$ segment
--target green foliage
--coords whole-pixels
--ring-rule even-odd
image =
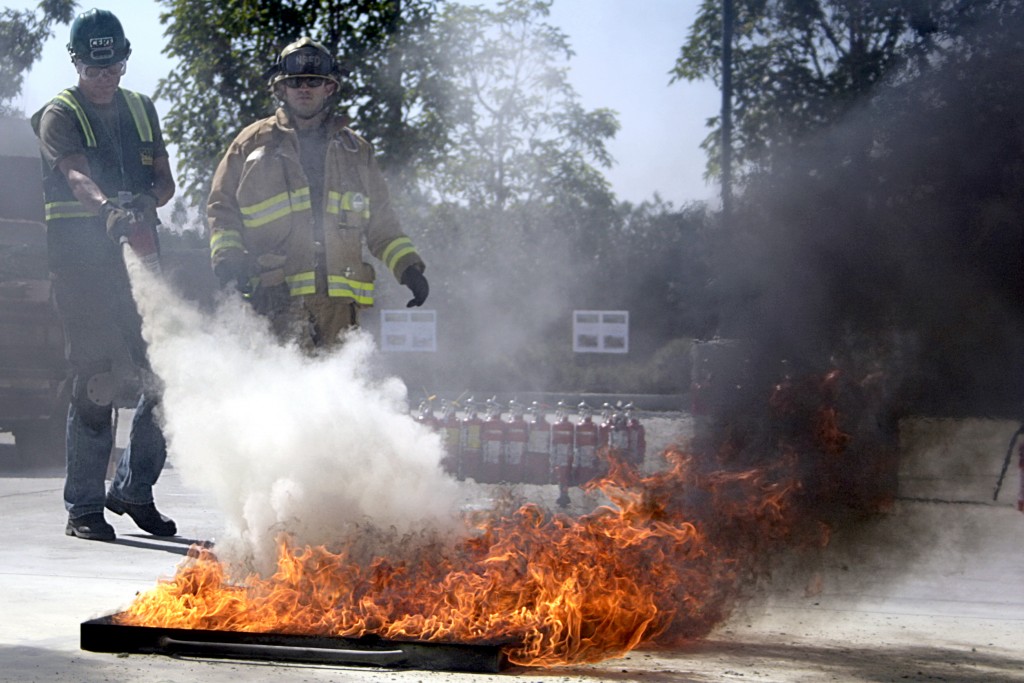
[[[836,122],[893,70],[903,57],[913,53],[932,32],[930,2],[914,0],[733,0],[736,15],[733,48],[733,155],[738,167],[767,167],[778,149],[801,145],[807,137]],[[704,0],[673,70],[673,80],[711,79],[721,84],[721,1]],[[720,116],[708,121],[712,131],[701,145],[709,154],[708,174],[718,174],[721,142]]]
[[[73,0],[45,0],[39,3],[39,11],[19,10],[4,8],[0,13],[0,115],[11,115],[16,114],[9,103],[20,94],[24,80],[24,75],[39,58],[43,45],[53,34],[53,24],[68,24],[74,16],[75,4]]]
[[[309,0],[297,3],[274,0],[243,0],[227,3],[204,0],[165,0],[168,11],[161,15],[168,40],[165,53],[180,60],[180,67],[161,81],[156,95],[174,103],[164,122],[167,138],[179,146],[179,173],[188,198],[198,206],[204,205],[212,173],[227,144],[244,126],[271,113],[276,105],[263,75],[285,45],[305,35],[324,43],[348,72],[341,91],[341,101],[355,113],[354,128],[380,147],[382,165],[386,170],[429,155],[438,147],[440,86],[436,82],[436,71],[423,47],[435,44],[427,33],[436,0]]]
[[[567,78],[568,61],[573,54],[565,34],[544,22],[550,10],[551,0],[502,0],[493,10],[478,6],[447,5],[437,27],[446,47],[446,74],[450,82],[449,146],[441,163],[420,178],[432,199],[501,211],[517,206],[533,207],[572,200],[577,206],[611,204],[610,188],[598,168],[607,168],[613,162],[604,145],[620,128],[613,112],[604,108],[585,112]]]
[[[796,148],[775,151],[770,172],[751,175],[732,227],[714,261],[727,335],[754,339],[775,358],[797,359],[822,368],[835,354],[879,359],[894,394],[918,411],[1005,410],[1009,400],[1019,409],[1024,356],[1019,342],[1024,331],[1024,220],[1024,167],[1020,156],[1024,133],[1024,4],[1018,0],[992,0],[933,15],[927,46],[844,118]]]
[[[464,353],[470,350],[479,358],[514,358],[521,350],[551,337],[554,327],[594,291],[608,288],[592,280],[600,234],[622,223],[608,184],[598,168],[611,162],[604,144],[619,126],[608,110],[584,111],[565,76],[571,50],[563,33],[544,23],[551,2],[506,0],[493,9],[449,4],[437,24],[437,33],[446,47],[445,73],[449,81],[448,133],[436,165],[419,168],[419,196],[403,204],[403,224],[414,237],[427,262],[431,283],[445,307],[457,312],[459,331],[451,341]]]

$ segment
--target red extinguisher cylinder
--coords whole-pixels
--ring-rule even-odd
[[[455,413],[454,407],[446,403],[443,408],[442,415],[438,422],[438,428],[441,434],[444,453],[441,465],[443,469],[461,480],[463,476],[460,470],[461,434],[461,425]]]
[[[525,458],[529,426],[525,420],[521,411],[513,408],[505,430],[505,451],[501,471],[501,480],[510,483],[517,483],[525,481]]]
[[[627,408],[627,421],[629,440],[629,451],[631,460],[638,468],[642,466],[645,460],[646,454],[646,428],[632,411],[632,404]]]
[[[142,262],[146,268],[157,274],[161,273],[161,267],[155,229],[136,223],[130,233],[123,239]]]
[[[602,462],[598,453],[598,426],[592,420],[589,407],[584,404],[579,404],[578,421],[575,427],[575,455],[573,467],[574,471],[573,478],[576,484],[583,484],[593,479],[603,473]]]
[[[527,441],[524,455],[523,476],[523,482],[531,484],[547,484],[551,482],[551,462],[550,457],[551,425],[536,402],[531,408],[532,421],[528,423]]]
[[[467,403],[466,416],[460,421],[460,470],[463,478],[479,481],[482,461],[482,431],[483,421],[477,414],[471,399]]]
[[[573,485],[572,472],[574,453],[574,426],[568,419],[566,412],[560,407],[556,414],[556,419],[551,429],[551,453],[552,471],[554,482],[559,486],[560,494],[558,504],[564,507],[569,504],[568,488]]]
[[[500,412],[491,409],[481,428],[481,459],[478,482],[483,483],[497,483],[501,481],[505,443],[505,437],[506,423],[501,419]]]
[[[628,459],[629,447],[629,440],[628,427],[621,415],[617,414],[613,419],[608,431],[609,437],[608,446],[619,458]]]

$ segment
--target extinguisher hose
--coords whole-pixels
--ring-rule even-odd
[[[993,497],[993,501],[997,500],[1001,487],[1009,466],[1016,441],[1021,434],[1024,434],[1024,424],[1022,424],[1013,435],[1010,440],[1008,447],[996,485]]]

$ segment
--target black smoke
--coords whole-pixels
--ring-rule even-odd
[[[971,25],[962,25],[850,111],[840,123],[777,155],[770,171],[751,178],[723,234],[716,259],[720,285],[722,334],[748,342],[752,384],[766,389],[787,373],[843,368],[857,381],[872,374],[884,374],[886,409],[898,414],[912,413],[1020,416],[1024,402],[1024,165],[1024,14],[1017,3],[1003,3],[1003,9]]]

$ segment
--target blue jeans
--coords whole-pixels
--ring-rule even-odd
[[[64,490],[65,506],[71,518],[103,512],[106,493],[105,478],[107,467],[114,441],[112,418],[104,424],[82,418],[73,401],[68,412],[67,435],[67,474]],[[123,451],[110,486],[110,494],[123,502],[145,504],[153,502],[152,487],[158,480],[166,459],[166,443],[153,414],[157,402],[143,395],[140,399],[132,423],[129,444]]]
[[[131,366],[145,379],[150,373],[141,326],[124,266],[117,251],[111,250],[106,262],[65,264],[54,271],[54,293],[64,329],[67,359],[74,377],[67,423],[67,467],[64,495],[65,506],[71,518],[103,512],[105,500],[105,476],[114,441],[112,401],[120,394],[116,381],[118,367]],[[133,420],[129,445],[123,452],[110,488],[110,495],[126,503],[146,504],[153,501],[152,489],[166,461],[166,443],[153,413],[159,399],[151,387],[144,387]]]

